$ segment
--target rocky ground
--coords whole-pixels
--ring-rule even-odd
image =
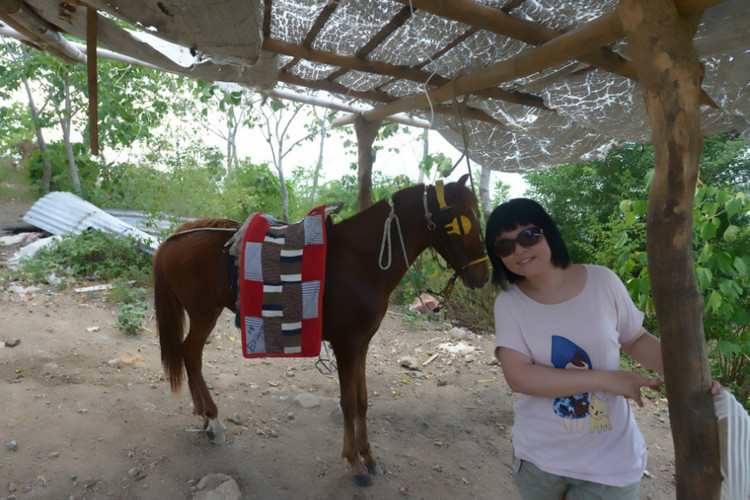
[[[373,341],[368,359],[369,429],[371,444],[385,471],[368,489],[355,486],[340,456],[342,433],[337,376],[320,374],[313,359],[245,360],[241,354],[238,333],[228,312],[222,316],[204,352],[204,372],[227,428],[227,443],[213,446],[202,433],[192,431],[202,423],[193,414],[188,390],[172,395],[162,373],[152,313],[144,327],[134,336],[115,329],[117,310],[104,291],[76,292],[93,283],[71,283],[64,291],[54,286],[0,281],[0,499],[171,499],[206,498],[285,499],[518,499],[510,478],[512,405],[516,397],[508,388],[492,355],[494,340],[489,332],[458,332],[445,322],[416,319],[394,305]],[[674,499],[674,458],[665,400],[650,392],[644,408],[633,407],[650,449],[648,473],[643,480],[642,499]],[[27,206],[3,204],[0,228],[10,225]],[[18,248],[0,247],[0,263]]]

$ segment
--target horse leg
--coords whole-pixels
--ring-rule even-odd
[[[192,309],[187,312],[190,318],[190,326],[189,331],[182,345],[183,357],[194,408],[194,413],[203,417],[204,423],[203,429],[214,444],[222,444],[225,440],[224,431],[226,427],[218,418],[218,409],[211,396],[202,374],[202,358],[203,350],[206,340],[213,329],[221,310],[214,308],[209,309],[204,307],[199,311]]]
[[[367,422],[366,418],[368,407],[368,397],[366,379],[366,357],[370,343],[365,343],[357,354],[357,358],[355,364],[357,372],[357,407],[356,438],[356,444],[359,455],[364,459],[364,463],[367,469],[370,474],[379,475],[383,475],[383,470],[379,463],[373,458],[367,431]]]
[[[358,383],[356,379],[359,375],[360,371],[355,367],[356,361],[355,351],[349,346],[342,347],[336,343],[333,346],[338,366],[340,390],[340,405],[342,410],[344,423],[344,435],[342,456],[350,464],[353,477],[358,486],[372,486],[372,480],[366,466],[362,462],[359,456],[356,439],[355,426],[358,421],[357,413],[358,409],[357,393]]]

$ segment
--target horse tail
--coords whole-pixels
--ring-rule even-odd
[[[165,373],[169,379],[171,390],[175,392],[179,390],[182,382],[184,361],[182,351],[182,342],[184,334],[185,317],[183,306],[174,292],[164,272],[161,256],[164,245],[163,243],[157,250],[154,256],[152,265],[153,269],[154,289],[154,306],[161,352],[161,358]]]

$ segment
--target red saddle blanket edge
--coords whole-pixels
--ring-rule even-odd
[[[259,213],[252,215],[242,241],[240,256],[239,282],[240,324],[243,356],[247,358],[268,357],[311,357],[319,355],[322,338],[322,312],[327,238],[326,233],[326,205],[313,208],[301,222],[284,226],[274,219]],[[292,238],[285,238],[287,232],[295,233]],[[296,299],[302,297],[307,301],[301,304]],[[304,244],[300,244],[300,233]]]

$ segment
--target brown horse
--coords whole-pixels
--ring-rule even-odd
[[[482,239],[477,200],[473,192],[465,186],[467,174],[457,182],[435,186],[416,185],[393,193],[392,205],[384,199],[365,210],[337,224],[328,224],[327,237],[326,271],[323,300],[323,338],[331,343],[338,365],[340,388],[340,402],[344,419],[343,457],[348,461],[358,484],[371,485],[370,473],[383,473],[372,454],[367,432],[366,413],[368,409],[365,366],[369,342],[378,329],[388,307],[389,296],[418,255],[429,246],[433,247],[457,273],[468,288],[481,288],[489,278],[489,269]],[[229,257],[223,250],[224,245],[238,227],[238,223],[221,219],[204,219],[184,224],[158,248],[153,260],[155,306],[163,365],[173,390],[179,390],[185,366],[195,413],[203,417],[205,430],[215,442],[223,442],[225,428],[218,418],[218,411],[201,373],[202,349],[223,308],[235,311],[235,300],[229,277]],[[190,319],[189,330],[184,340],[184,310]]]

